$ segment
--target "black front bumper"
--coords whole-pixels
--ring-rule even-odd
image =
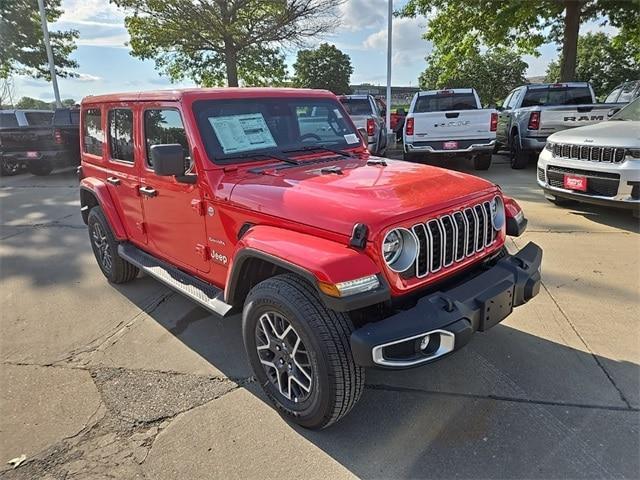
[[[404,310],[378,322],[367,324],[352,333],[350,341],[355,362],[361,366],[397,369],[408,368],[428,363],[462,347],[468,342],[475,331],[485,331],[500,322],[510,314],[513,308],[525,303],[538,294],[541,282],[542,249],[534,243],[529,243],[515,255],[508,255],[499,260],[493,267],[471,279],[446,291],[434,293],[421,298],[413,308]],[[429,332],[433,332],[428,347],[420,351],[420,342]]]

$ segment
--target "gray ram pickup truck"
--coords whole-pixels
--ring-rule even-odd
[[[506,98],[502,106],[498,108],[499,114],[496,135],[496,150],[502,147],[510,151],[511,167],[515,169],[525,168],[531,160],[537,157],[544,147],[548,136],[556,132],[571,128],[593,124],[606,120],[608,111],[612,108],[612,104],[598,104],[591,85],[586,82],[571,82],[569,83],[543,84],[529,84],[515,88]]]

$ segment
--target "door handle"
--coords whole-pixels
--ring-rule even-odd
[[[107,177],[107,182],[115,186],[119,185],[121,182],[119,178],[111,176],[113,177]]]
[[[157,191],[151,187],[143,186],[139,188],[139,192],[144,195],[150,197],[154,197],[157,195]]]

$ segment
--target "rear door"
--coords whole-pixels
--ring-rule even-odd
[[[140,141],[134,130],[134,115],[133,108],[127,104],[111,104],[103,111],[107,114],[103,124],[101,117],[102,113],[101,109],[89,109],[84,112],[85,148],[94,149],[94,144],[91,140],[91,134],[99,138],[103,133],[97,131],[99,125],[105,124],[106,135],[107,175],[106,181],[112,198],[115,201],[129,238],[135,243],[147,244],[147,235],[142,210],[142,202],[139,194],[141,162],[134,154],[136,143]],[[95,148],[102,148],[101,142],[96,141]]]
[[[479,103],[475,94],[471,91],[465,92],[441,91],[419,96],[414,107],[414,137],[416,141],[479,139],[485,137],[489,132],[491,110],[479,110]]]
[[[142,134],[140,153],[143,170],[141,193],[150,246],[159,255],[185,268],[208,272],[210,268],[210,263],[205,226],[204,205],[200,190],[195,180],[195,167],[191,160],[191,152],[181,114],[174,103],[161,103],[146,105],[140,110],[139,130]],[[154,173],[150,151],[151,146],[161,144],[182,144],[185,154],[188,174],[193,176],[194,183],[182,182],[171,176],[159,176]]]

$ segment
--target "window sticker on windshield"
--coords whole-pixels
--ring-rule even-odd
[[[347,134],[343,136],[345,140],[348,144],[354,144],[359,142],[358,136],[355,134]]]
[[[334,109],[334,113],[337,118],[339,119],[343,118],[342,114],[341,113],[338,109]]]
[[[275,147],[276,143],[261,113],[252,113],[238,115],[215,117],[209,117],[209,121],[216,135],[225,154],[253,150],[263,148]]]

